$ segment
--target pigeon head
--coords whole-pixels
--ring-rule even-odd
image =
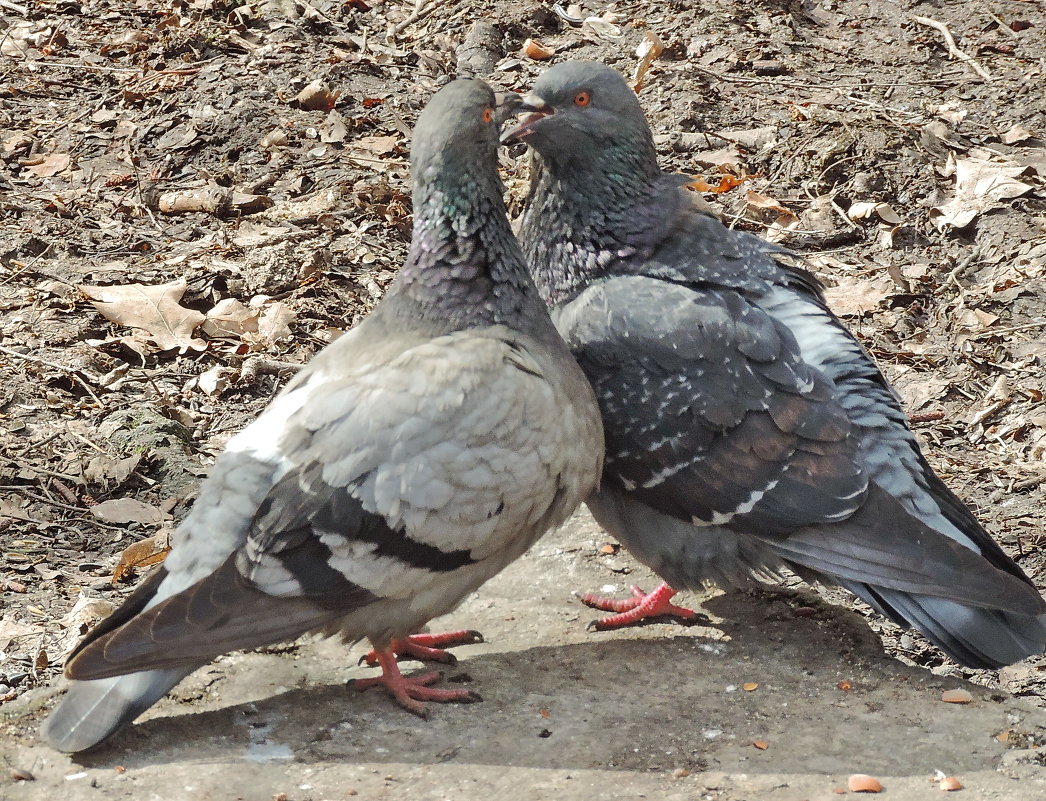
[[[432,97],[416,122],[411,149],[413,231],[407,259],[389,295],[399,298],[390,308],[412,324],[427,320],[430,332],[506,322],[527,329],[544,326],[553,330],[525,266],[520,249],[507,220],[497,162],[499,122],[494,91],[481,80],[461,79],[451,82]],[[542,313],[534,321],[530,319],[537,308]]]
[[[477,165],[496,165],[496,152],[498,144],[498,122],[495,116],[496,102],[493,90],[481,80],[459,79],[450,83],[433,96],[417,120],[411,146],[411,163],[416,182],[426,183],[433,178],[458,173],[473,177],[486,175],[494,170],[476,169]]]
[[[525,115],[518,124],[505,131],[502,142],[525,141],[547,161],[577,167],[606,163],[622,159],[656,170],[656,160],[651,133],[636,95],[619,72],[601,63],[592,61],[565,62],[549,69],[538,78],[531,92],[515,103],[515,113]]]

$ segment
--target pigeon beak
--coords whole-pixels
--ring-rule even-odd
[[[533,126],[541,120],[555,113],[555,109],[535,94],[531,93],[522,97],[516,96],[516,100],[506,100],[506,106],[510,103],[514,106],[505,116],[517,115],[522,113],[526,113],[525,117],[516,125],[503,132],[500,141],[504,144],[519,141],[532,132]]]

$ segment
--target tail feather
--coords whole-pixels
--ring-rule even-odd
[[[71,753],[87,750],[99,744],[139,716],[198,666],[192,665],[172,669],[148,671],[94,681],[74,681],[60,703],[43,724],[41,734],[50,745],[59,751]]]
[[[908,593],[846,581],[837,582],[902,626],[913,626],[954,660],[969,667],[993,669],[1012,664],[1030,656],[1041,654],[1046,646],[1046,615],[1027,615],[961,604],[947,599]]]
[[[78,649],[66,665],[67,677],[85,682],[143,671],[176,671],[202,664],[225,652],[262,646],[275,642],[294,639],[311,630],[318,629],[345,614],[355,604],[362,605],[375,597],[362,589],[344,598],[344,608],[336,610],[318,606],[306,598],[271,596],[245,582],[238,573],[232,555],[218,570],[186,589],[149,607],[121,625],[91,638],[90,643]]]
[[[125,604],[84,639],[66,663],[65,674],[72,681],[68,693],[43,725],[42,736],[59,751],[76,752],[94,747],[141,714],[192,671],[221,653],[292,639],[308,631],[325,626],[346,612],[316,605],[305,598],[270,596],[242,580],[235,568],[234,557],[229,557],[219,569],[187,588],[172,595],[165,595],[164,570],[157,572]],[[365,604],[374,597],[362,589],[346,596],[345,603]]]

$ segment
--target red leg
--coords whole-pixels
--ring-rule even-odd
[[[478,694],[468,690],[442,690],[427,686],[441,679],[441,674],[435,671],[412,677],[405,677],[401,674],[392,648],[376,649],[376,660],[382,669],[382,675],[378,677],[354,680],[352,685],[361,690],[378,685],[383,686],[396,701],[407,710],[423,718],[427,718],[427,707],[423,701],[472,703],[483,700]]]
[[[483,637],[477,630],[461,630],[435,634],[416,634],[403,638],[392,639],[390,650],[398,657],[414,658],[420,661],[434,661],[453,665],[457,663],[456,656],[443,649],[450,646],[483,643]],[[365,662],[371,666],[376,666],[379,662],[376,650],[371,650],[360,659],[360,664]]]
[[[587,593],[579,596],[581,601],[590,607],[618,613],[593,622],[596,630],[606,630],[623,627],[637,622],[642,619],[663,616],[671,616],[688,620],[695,620],[699,618],[698,612],[672,604],[669,600],[677,593],[668,583],[663,583],[648,595],[635,585],[631,587],[633,598],[624,600],[617,600],[598,596],[592,593]]]

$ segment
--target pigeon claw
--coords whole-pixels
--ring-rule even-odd
[[[410,635],[404,638],[393,639],[389,647],[397,658],[410,658],[422,661],[433,661],[451,665],[457,665],[457,658],[444,648],[452,646],[483,643],[484,639],[481,633],[475,630],[460,630],[456,631],[433,634],[426,633]],[[376,667],[379,663],[378,653],[376,649],[363,655],[357,664],[365,664]]]
[[[390,695],[406,710],[424,719],[428,718],[428,708],[425,702],[455,703],[474,703],[483,700],[478,694],[469,690],[449,690],[435,688],[428,686],[442,679],[442,673],[434,671],[415,676],[405,677],[401,673],[391,648],[377,649],[377,661],[383,671],[381,676],[354,680],[352,683],[355,688],[361,691],[374,686],[383,686]]]
[[[586,627],[590,630],[604,631],[625,627],[645,619],[668,616],[687,621],[699,620],[700,615],[693,610],[673,604],[669,601],[677,592],[668,585],[663,583],[652,592],[648,594],[635,585],[631,586],[632,598],[621,600],[602,597],[591,593],[582,594],[578,596],[582,602],[591,607],[617,613],[610,616],[594,621]]]

